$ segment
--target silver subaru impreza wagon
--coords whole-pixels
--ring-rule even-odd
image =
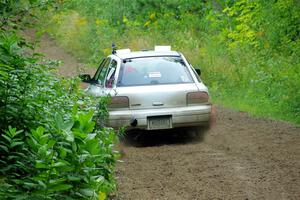
[[[151,130],[168,129],[180,127],[197,127],[207,125],[210,119],[212,106],[209,100],[209,94],[207,88],[199,77],[200,73],[200,69],[194,69],[180,52],[172,51],[170,46],[155,46],[155,49],[151,51],[131,51],[130,49],[114,50],[112,54],[103,59],[98,69],[93,77],[87,74],[81,75],[82,81],[88,83],[87,92],[97,96],[111,95],[112,99],[109,105],[109,115],[108,126],[118,129],[125,126],[129,129],[142,129]]]

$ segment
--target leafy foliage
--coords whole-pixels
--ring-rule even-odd
[[[32,54],[32,48],[24,39],[20,39],[16,34],[10,31],[0,32],[0,146],[0,194],[3,199],[70,199],[79,198],[98,199],[98,195],[105,196],[115,189],[115,182],[112,176],[117,154],[112,150],[116,137],[115,132],[111,129],[95,124],[101,118],[107,116],[105,102],[84,95],[78,87],[78,79],[66,79],[57,77],[56,73],[57,62],[42,60],[42,56],[38,54]]]
[[[44,1],[38,0],[0,0],[0,29],[4,29],[15,28],[19,26],[26,20],[23,19],[30,16],[32,21],[33,13],[32,15],[34,9],[45,10],[55,1],[51,0],[42,0]]]
[[[259,115],[282,119],[300,123],[300,92],[299,88],[300,66],[299,56],[300,52],[300,27],[299,20],[300,6],[298,0],[276,0],[266,1],[260,0],[256,1],[238,0],[230,1],[166,0],[162,1],[154,0],[124,0],[120,1],[94,0],[88,2],[83,0],[72,0],[56,4],[56,9],[48,12],[47,21],[42,21],[45,26],[41,29],[50,33],[64,46],[85,62],[95,63],[99,61],[101,56],[110,53],[110,46],[112,42],[117,43],[119,48],[146,49],[152,49],[155,44],[171,44],[173,49],[181,50],[195,66],[201,66],[203,73],[204,79],[209,85],[215,102]]]

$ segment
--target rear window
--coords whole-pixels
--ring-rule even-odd
[[[179,57],[145,57],[143,58],[136,58],[124,60],[123,64],[120,70],[117,86],[136,86],[145,85],[168,84],[172,84],[189,83],[193,82],[193,80],[186,65],[185,65],[183,60]]]

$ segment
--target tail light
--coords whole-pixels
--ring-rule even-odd
[[[124,96],[116,96],[112,97],[112,98],[109,104],[109,108],[129,108],[129,101],[128,97]]]
[[[204,103],[208,102],[209,98],[209,96],[207,92],[191,92],[187,94],[187,104],[193,104]]]

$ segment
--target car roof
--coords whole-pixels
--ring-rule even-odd
[[[122,59],[136,58],[140,57],[144,57],[161,56],[180,56],[180,53],[175,51],[134,51],[132,52],[118,53],[114,55]]]

